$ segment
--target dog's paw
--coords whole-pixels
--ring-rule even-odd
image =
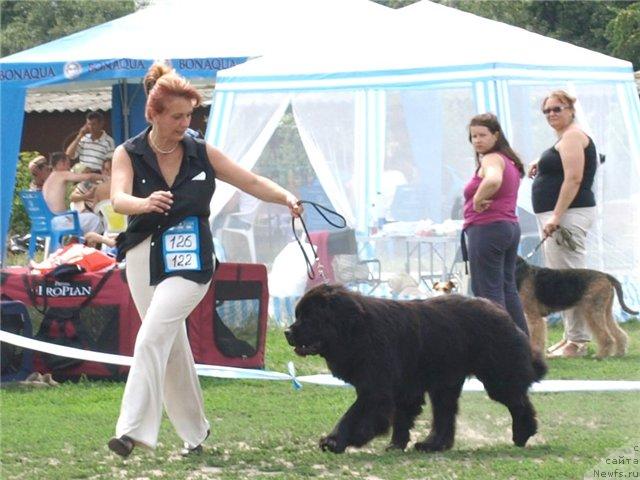
[[[519,447],[523,447],[527,444],[528,439],[537,433],[537,421],[534,416],[520,420],[522,421],[515,423],[514,421],[512,429],[512,439],[514,444]]]
[[[406,442],[404,445],[393,443],[388,444],[385,449],[387,451],[404,451],[406,447]]]
[[[436,452],[449,450],[452,446],[452,444],[448,444],[443,442],[435,441],[437,440],[427,438],[426,440],[421,442],[415,442],[414,447],[417,451],[426,452]]]
[[[333,435],[329,435],[320,439],[319,444],[320,448],[324,451],[328,451],[339,454],[345,452],[346,446],[343,442],[339,442],[337,438]]]

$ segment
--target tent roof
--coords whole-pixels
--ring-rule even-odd
[[[178,72],[187,78],[212,80],[218,72],[254,56],[276,51],[288,43],[323,43],[337,31],[350,29],[353,24],[366,23],[369,18],[393,13],[390,9],[367,0],[168,0],[158,2],[132,14],[45,44],[0,59],[0,128],[2,136],[0,175],[2,179],[0,223],[0,251],[6,253],[5,243],[10,215],[26,94],[27,90],[60,91],[71,89],[87,89],[127,82],[138,83],[154,60],[169,60]],[[119,104],[125,112],[136,107],[135,100],[141,96],[128,97],[129,88],[119,88],[122,93]],[[123,119],[123,132],[128,135],[131,114],[124,114]]]
[[[532,32],[525,29],[485,18],[428,1],[423,0],[398,11],[413,38],[437,43],[442,46],[435,52],[441,53],[436,57],[440,63],[446,61],[462,63],[516,63],[536,66],[553,65],[563,67],[569,66],[612,67],[629,67],[631,63]],[[451,50],[459,60],[451,58]]]
[[[242,62],[249,58],[276,51],[302,39],[306,42],[320,44],[336,30],[346,29],[371,17],[388,16],[393,10],[367,0],[193,0],[187,1],[167,0],[158,2],[129,15],[0,59],[0,68],[5,71],[2,78],[3,84],[18,80],[32,87],[45,87],[60,83],[83,82],[85,87],[93,88],[108,81],[113,84],[113,78],[140,79],[153,60],[171,60],[174,67],[184,75],[191,77],[211,77],[219,70]],[[215,59],[214,65],[203,65],[197,59]],[[37,77],[48,76],[52,77],[39,82]]]
[[[1,63],[43,63],[72,60],[76,61],[124,58],[139,59],[171,59],[225,57],[249,57],[261,55],[295,39],[296,33],[305,33],[307,38],[313,39],[312,33],[319,34],[326,31],[326,25],[360,21],[368,13],[386,13],[391,10],[367,0],[199,0],[184,1],[170,0],[155,3],[132,14],[3,58]]]
[[[368,23],[360,33],[359,42],[346,43],[344,38],[334,43],[335,47],[319,50],[307,49],[307,54],[298,61],[290,62],[293,50],[264,56],[220,73],[218,77],[218,89],[223,90],[321,88],[387,85],[407,85],[424,81],[466,80],[505,76],[513,78],[579,78],[628,80],[632,78],[631,63],[522,29],[428,1],[422,1],[393,12],[384,19]]]

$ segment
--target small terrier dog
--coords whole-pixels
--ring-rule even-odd
[[[433,293],[434,291],[434,296],[447,295],[457,291],[457,283],[451,279],[446,281],[438,281],[433,283],[432,287]]]

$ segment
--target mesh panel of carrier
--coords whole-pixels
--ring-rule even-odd
[[[223,355],[231,357],[250,357],[256,354],[260,337],[261,299],[263,284],[259,282],[245,281],[241,282],[229,281],[219,281],[216,286],[216,306],[214,312],[214,339],[217,347]]]

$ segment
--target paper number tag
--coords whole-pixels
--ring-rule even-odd
[[[181,270],[201,270],[200,259],[199,224],[197,217],[187,217],[183,221],[167,230],[163,235],[163,255],[166,272]]]

